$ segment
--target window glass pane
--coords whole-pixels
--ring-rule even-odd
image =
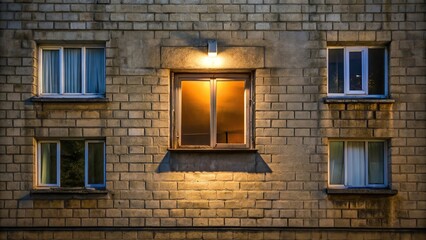
[[[244,137],[245,133],[244,128],[245,123],[244,118],[245,114],[245,97],[244,99],[245,81],[217,81],[216,100],[217,124],[217,143],[244,143]]]
[[[384,93],[384,87],[385,78],[384,80],[385,72],[385,49],[381,48],[372,48],[368,50],[368,89],[369,87],[368,93],[372,95],[383,95]]]
[[[335,141],[329,143],[330,149],[330,184],[334,184],[343,185],[344,183],[344,142],[333,142]]]
[[[384,184],[384,142],[369,142],[368,145],[368,180],[369,184]]]
[[[360,52],[350,52],[349,55],[349,76],[350,80],[349,84],[350,86],[350,90],[362,90],[362,53]]]
[[[344,53],[343,49],[329,49],[328,54],[329,52],[328,61],[328,81],[329,93],[343,93],[344,91]]]
[[[88,184],[104,184],[104,143],[98,142],[100,143],[88,143]]]
[[[42,92],[45,93],[59,93],[60,70],[59,57],[59,50],[43,50],[42,53]]]
[[[210,145],[210,81],[182,81],[181,84],[182,91],[181,108],[182,106],[181,127],[181,145]]]
[[[61,187],[84,187],[84,141],[78,141],[72,140],[74,141],[61,141]]]
[[[81,87],[81,49],[73,49],[68,48],[64,49],[64,58],[65,80],[65,88],[64,92],[67,93],[80,93],[82,92]]]
[[[364,146],[365,142],[359,142],[355,141],[353,142],[349,141],[347,144],[347,185],[355,187],[360,187],[365,186],[365,155]]]
[[[94,93],[105,94],[105,52],[103,48],[87,48],[86,51],[86,93]]]
[[[55,143],[41,143],[41,154],[40,165],[41,163],[40,170],[40,183],[43,184],[57,184],[57,144]]]

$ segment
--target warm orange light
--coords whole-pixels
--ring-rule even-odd
[[[202,58],[201,57],[201,62],[204,67],[209,68],[217,68],[222,66],[223,60],[219,57],[210,57],[206,56]]]

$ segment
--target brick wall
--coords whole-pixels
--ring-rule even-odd
[[[218,227],[293,227],[316,228],[320,227],[421,229],[426,227],[425,79],[425,4],[421,1],[337,1],[329,0],[307,1],[248,0],[97,0],[18,1],[6,0],[0,3],[0,191],[0,226],[5,227]],[[272,173],[222,172],[158,172],[158,167],[164,159],[170,144],[170,85],[172,73],[177,70],[207,72],[213,69],[189,63],[180,65],[180,61],[191,61],[191,55],[177,55],[165,65],[165,48],[206,48],[207,39],[218,39],[219,50],[227,48],[241,53],[243,63],[228,62],[227,70],[254,70],[255,90],[254,136],[256,148]],[[36,199],[29,195],[34,186],[35,140],[46,137],[101,137],[106,139],[106,162],[108,199],[87,198],[79,199]],[[106,102],[84,103],[32,102],[31,98],[37,92],[38,46],[44,43],[59,43],[100,42],[106,45],[107,71]],[[332,196],[325,193],[328,178],[327,151],[329,138],[385,138],[390,142],[389,180],[391,188],[399,192],[394,196],[376,196],[366,195]],[[389,93],[394,102],[345,102],[323,103],[327,93],[327,75],[326,46],[335,44],[352,45],[387,45],[389,49]],[[251,46],[262,50],[260,55],[243,54]]]

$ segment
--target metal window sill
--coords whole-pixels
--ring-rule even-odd
[[[398,192],[397,190],[380,188],[354,188],[338,189],[328,188],[324,191],[329,195],[383,195],[392,196],[397,194]]]
[[[50,103],[103,103],[110,102],[109,98],[103,97],[33,97],[29,100],[33,102]]]
[[[109,199],[110,191],[102,189],[79,188],[50,188],[48,189],[34,189],[30,191],[31,199]]]
[[[395,103],[395,99],[381,98],[364,98],[358,97],[360,98],[348,97],[327,97],[323,99],[324,103],[328,104],[332,104],[351,103],[376,103],[387,104],[391,104]]]

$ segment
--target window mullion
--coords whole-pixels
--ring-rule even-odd
[[[364,150],[364,165],[365,163],[364,172],[365,180],[364,184],[365,186],[369,186],[370,185],[369,182],[368,172],[369,170],[368,148],[369,145],[367,144],[370,142],[366,141],[364,143],[365,152]]]
[[[57,160],[56,158],[57,164],[56,163],[57,167],[57,180],[56,184],[59,188],[61,185],[61,174],[60,176],[61,163],[60,158],[61,160],[61,154],[60,147],[61,149],[60,141],[58,141],[57,144]]]
[[[62,46],[60,49],[60,57],[59,55],[60,63],[60,73],[59,90],[59,94],[62,95],[64,94],[65,82],[65,62],[64,49]]]
[[[344,154],[344,186],[346,187],[348,184],[348,180],[347,178],[348,174],[348,170],[347,165],[348,167],[347,160],[348,154],[347,145],[347,141],[345,141],[343,142]]]
[[[84,160],[84,176],[85,174],[84,181],[84,186],[87,187],[88,187],[88,141],[85,141],[85,150],[84,150],[85,152],[84,157],[85,155]]]
[[[362,51],[362,70],[363,68],[362,75],[363,75],[362,78],[363,90],[366,95],[368,95],[368,48],[363,48]]]
[[[81,67],[82,71],[82,78],[81,76],[82,82],[82,94],[84,95],[86,92],[86,47],[82,47],[82,52],[81,57],[82,57],[81,61],[82,65]]]
[[[349,52],[348,48],[344,48],[344,58],[343,62],[344,68],[344,95],[349,94],[350,90],[349,70]]]

